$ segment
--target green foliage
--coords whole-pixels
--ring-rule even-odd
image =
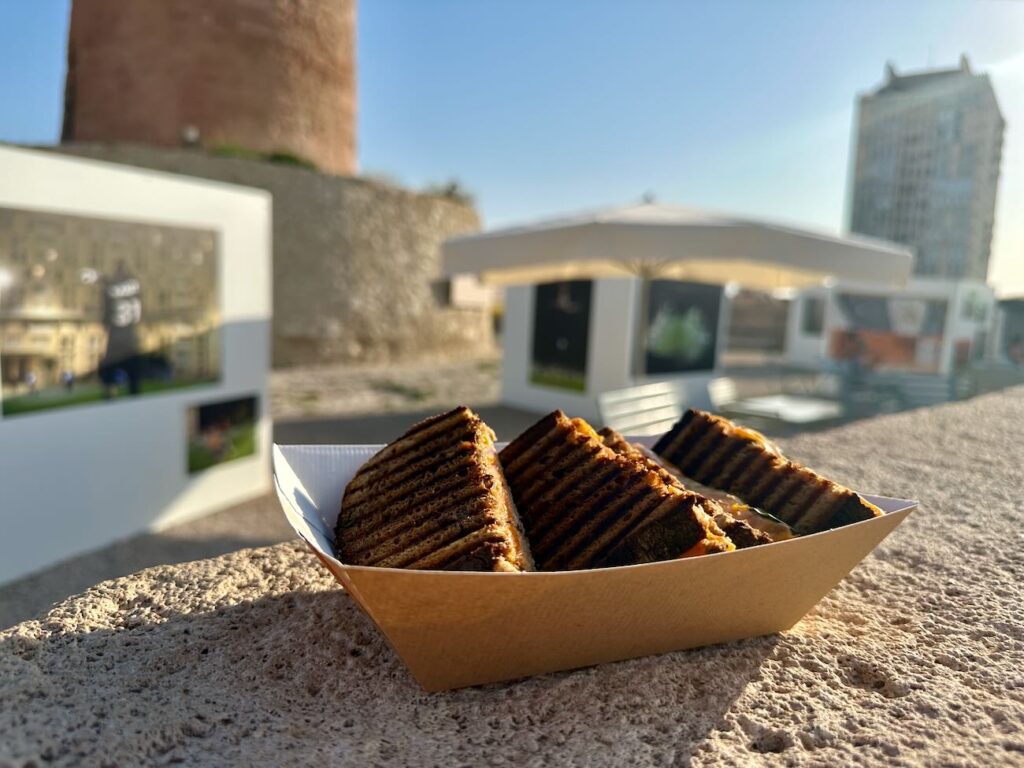
[[[227,157],[286,165],[313,170],[317,170],[317,166],[313,162],[294,153],[283,150],[278,150],[271,152],[263,152],[232,143],[228,143],[213,146],[209,150],[210,154],[221,157]]]
[[[190,444],[188,450],[188,468],[190,473],[194,473],[222,463],[254,454],[256,449],[255,425],[251,424],[245,424],[233,427],[227,432],[228,448],[219,455],[215,455],[202,445],[195,443]]]
[[[652,325],[650,336],[650,350],[659,356],[680,358],[688,362],[696,360],[703,352],[711,341],[711,334],[705,325],[703,315],[694,307],[684,313],[678,314],[673,311],[659,311]]]
[[[255,150],[231,143],[227,143],[213,146],[209,150],[210,154],[222,157],[228,157],[251,160],[263,160],[265,159],[263,154]]]
[[[317,170],[317,166],[311,161],[296,154],[285,151],[275,151],[266,155],[265,158],[268,162],[304,168],[310,170]]]
[[[535,367],[531,370],[530,377],[531,382],[540,386],[563,389],[580,392],[584,392],[586,388],[585,376],[582,372],[546,367]]]
[[[452,179],[442,184],[431,184],[426,186],[422,191],[426,194],[439,197],[463,204],[468,205],[473,205],[475,201],[474,196],[471,192],[464,188],[460,182],[456,179]]]

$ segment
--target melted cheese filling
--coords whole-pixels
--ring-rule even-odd
[[[726,551],[734,551],[736,548],[732,542],[717,536],[713,538],[705,538],[693,546],[682,553],[678,558],[683,558],[720,553]]]
[[[730,428],[732,433],[741,438],[757,443],[770,452],[777,455],[781,455],[777,446],[770,441],[762,434],[755,430],[737,425]]]

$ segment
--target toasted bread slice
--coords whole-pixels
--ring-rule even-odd
[[[584,420],[570,419],[557,410],[536,423],[502,450],[500,457],[540,570],[565,570],[647,562],[709,552],[726,551],[735,548],[703,508],[706,499],[665,483],[660,477],[637,460],[619,454],[605,445],[597,434]]]
[[[422,569],[509,571],[534,570],[532,557],[496,454],[493,433],[476,413],[464,406],[421,422],[372,457],[346,486],[335,534],[338,557],[347,564]]]
[[[771,543],[772,539],[767,534],[750,526],[747,522],[737,519],[721,505],[708,498],[703,509],[711,515],[716,523],[737,548],[746,548],[760,544]],[[680,478],[672,473],[664,466],[613,429],[606,427],[598,432],[605,445],[622,455],[643,463],[649,470],[654,472],[668,485],[674,485],[685,491],[694,491]]]
[[[851,490],[829,480],[809,469],[787,459],[759,433],[736,425],[727,419],[691,408],[654,446],[655,452],[697,482],[735,495],[751,506],[759,508],[789,524],[797,533],[806,534],[829,529],[879,516],[881,511]]]

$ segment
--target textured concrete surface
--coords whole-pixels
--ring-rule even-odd
[[[1019,426],[1024,423],[1024,389],[941,407],[881,418],[786,441],[791,454],[862,490],[921,499],[923,506],[793,630],[780,635],[443,694],[422,694],[377,632],[313,560],[294,543],[246,551],[185,565],[159,567],[99,585],[53,609],[47,616],[0,633],[0,765],[275,764],[348,765],[748,765],[1024,765],[1024,555],[1020,549],[1024,468]]]

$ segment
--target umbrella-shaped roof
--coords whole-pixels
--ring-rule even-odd
[[[635,275],[716,283],[737,282],[749,288],[771,289],[815,284],[830,276],[876,282],[903,282],[910,274],[913,258],[910,249],[889,242],[862,237],[842,237],[773,223],[713,213],[687,207],[658,204],[643,204],[604,210],[452,238],[444,243],[443,274],[475,273],[490,284],[518,284],[582,278]]]

